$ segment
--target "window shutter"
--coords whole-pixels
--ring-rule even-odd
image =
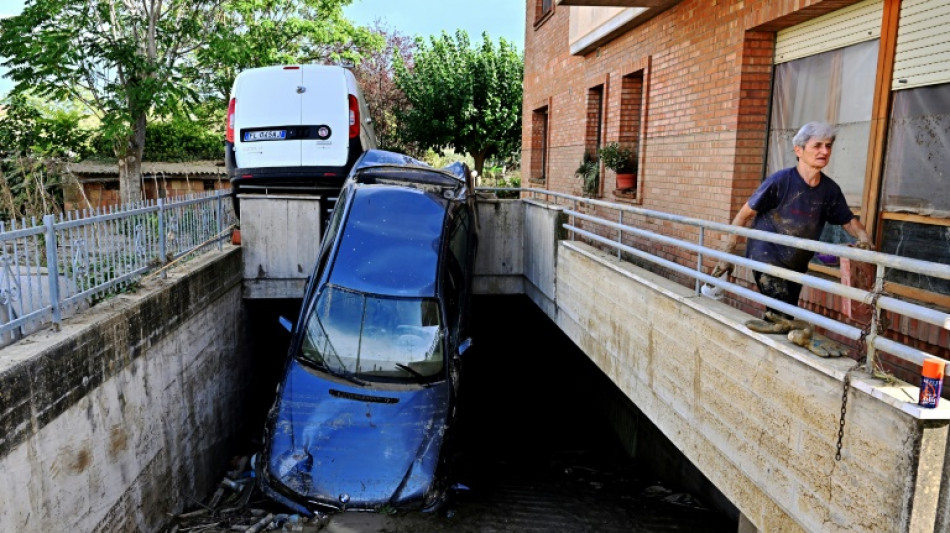
[[[883,0],[867,0],[777,32],[774,63],[778,64],[867,41],[880,38],[883,13]],[[933,3],[946,0],[934,0]]]
[[[892,88],[896,90],[950,82],[950,3],[945,0],[904,0],[901,7]]]

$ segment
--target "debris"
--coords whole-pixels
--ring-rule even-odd
[[[661,495],[666,495],[671,493],[672,491],[662,486],[658,485],[655,485],[648,487],[642,491],[642,495],[648,497],[657,497]]]
[[[808,327],[803,329],[793,329],[788,334],[788,339],[797,345],[804,347],[814,354],[820,357],[839,357],[845,355],[847,352],[846,348],[838,343],[822,335],[816,334]]]
[[[266,516],[246,530],[246,533],[259,533],[273,521],[274,515],[269,513]]]
[[[181,520],[186,520],[199,517],[204,516],[211,512],[207,509],[202,508],[195,511],[180,514],[176,517]]]

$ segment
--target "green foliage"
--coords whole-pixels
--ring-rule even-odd
[[[496,46],[485,33],[480,45],[472,47],[466,32],[458,30],[453,37],[444,32],[439,37],[431,36],[428,43],[420,39],[411,65],[399,57],[395,58],[396,85],[406,96],[409,105],[396,111],[404,138],[426,149],[440,150],[447,146],[473,155],[475,171],[482,172],[485,159],[494,154],[504,157],[520,150],[523,59],[513,46],[502,38]]]
[[[66,162],[84,157],[89,151],[88,134],[78,126],[83,117],[74,106],[64,104],[55,106],[47,105],[33,97],[21,94],[9,97],[2,103],[6,111],[0,118],[0,216],[5,219],[35,216],[61,211],[63,196],[62,186],[67,177],[64,166]]]
[[[435,168],[441,168],[456,162],[462,162],[472,168],[474,164],[474,160],[470,155],[463,153],[459,153],[450,147],[441,151],[429,149],[419,158],[424,162]]]
[[[383,37],[364,27],[356,27],[343,15],[343,7],[351,4],[352,0],[229,0],[224,2],[219,14],[208,22],[206,43],[195,54],[195,64],[187,73],[198,83],[202,93],[219,102],[226,101],[235,77],[241,70],[270,65],[316,63],[358,63],[365,53],[378,50],[383,46]]]
[[[146,127],[145,148],[142,157],[143,161],[152,161],[171,162],[205,160],[220,160],[223,155],[223,135],[200,122],[181,118],[174,118],[167,120],[149,122]],[[92,151],[90,157],[99,160],[114,160],[114,147],[107,135],[96,133],[91,141]]]
[[[598,159],[585,152],[581,162],[574,175],[582,180],[582,189],[584,196],[593,197],[597,195],[599,191],[599,185],[600,163]]]
[[[79,100],[100,122],[101,145],[113,148],[116,155],[128,164],[119,168],[123,199],[137,190],[146,140],[146,127],[150,117],[189,116],[219,107],[223,114],[225,100],[236,73],[242,69],[276,63],[358,59],[360,50],[380,43],[366,28],[356,28],[343,18],[342,7],[352,0],[165,0],[160,3],[117,0],[33,0],[27,3],[20,15],[0,20],[0,55],[18,94],[29,90],[51,101]]]
[[[606,168],[608,168],[618,173],[635,173],[637,170],[637,164],[630,149],[622,147],[619,143],[614,142],[607,144],[601,148],[598,153]]]

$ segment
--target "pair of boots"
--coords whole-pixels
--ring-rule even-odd
[[[822,335],[814,333],[810,325],[801,320],[787,318],[772,311],[767,311],[763,320],[754,319],[748,321],[744,324],[750,329],[757,332],[771,334],[787,334],[789,340],[795,344],[803,347],[819,357],[840,357],[847,353],[846,347]]]

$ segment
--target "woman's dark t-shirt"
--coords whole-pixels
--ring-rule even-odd
[[[847,224],[854,216],[848,206],[839,186],[822,172],[819,184],[811,188],[799,174],[795,166],[779,171],[768,177],[748,200],[749,206],[757,212],[752,228],[776,233],[815,240],[819,238],[826,222],[838,225]],[[805,272],[814,252],[762,241],[749,239],[746,256],[751,259],[801,272]]]

